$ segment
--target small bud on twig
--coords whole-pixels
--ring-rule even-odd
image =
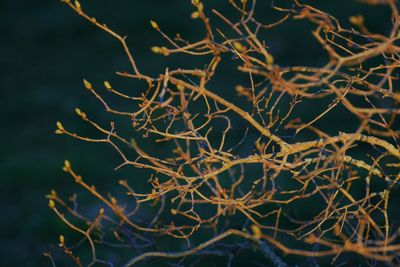
[[[90,82],[89,82],[85,79],[83,79],[84,87],[85,85],[86,89],[91,90],[93,90],[93,88]]]
[[[64,236],[62,235],[60,235],[59,238],[59,242],[60,242],[59,246],[61,247],[64,246],[65,240]]]
[[[251,227],[251,229],[255,238],[260,239],[262,237],[262,233],[260,227],[254,224]]]
[[[79,1],[75,0],[74,4],[78,12],[82,12],[82,9]]]
[[[349,22],[354,25],[359,26],[364,24],[364,17],[361,15],[359,14],[355,16],[350,16],[349,18]]]
[[[107,90],[112,90],[112,87],[108,81],[104,81],[104,86],[105,86]]]
[[[51,199],[50,198],[48,205],[51,209],[55,208],[55,202]]]
[[[61,122],[59,121],[57,121],[56,125],[58,129],[58,130],[63,131],[64,131],[64,128]]]
[[[152,28],[157,29],[155,30],[159,30],[159,26],[158,25],[155,21],[151,20],[150,21]]]

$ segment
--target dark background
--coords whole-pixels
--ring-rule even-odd
[[[118,158],[109,147],[83,143],[64,136],[54,135],[55,122],[60,119],[65,126],[76,131],[86,131],[85,127],[74,114],[74,108],[79,107],[93,117],[100,120],[105,116],[102,108],[92,96],[84,90],[81,81],[86,78],[99,86],[105,79],[117,84],[124,84],[125,80],[115,76],[115,71],[129,70],[126,57],[118,42],[83,19],[57,0],[27,1],[7,1],[1,1],[0,12],[1,47],[0,112],[0,208],[1,212],[0,227],[0,266],[50,266],[49,260],[42,255],[51,245],[57,244],[59,234],[69,232],[66,228],[47,207],[46,194],[52,189],[67,197],[77,190],[71,178],[61,171],[64,158],[70,159],[79,171],[105,189],[115,186],[118,178],[125,175],[135,176],[135,174],[122,171],[116,173],[111,170],[119,163]],[[194,41],[196,34],[203,34],[200,24],[189,17],[194,10],[189,1],[141,0],[118,0],[114,1],[98,0],[81,1],[84,9],[122,35],[129,35],[128,42],[140,68],[150,74],[161,73],[168,64],[180,66],[189,63],[178,57],[162,58],[151,53],[149,46],[167,44],[149,25],[149,20],[154,19],[168,33],[179,33]],[[311,24],[288,24],[269,34],[267,41],[277,62],[284,65],[294,64],[317,65],[325,58],[317,44],[310,36]],[[329,12],[344,19],[346,25],[348,15],[363,14],[370,29],[385,33],[389,29],[387,24],[390,14],[388,8],[379,7],[369,8],[352,1],[313,1]],[[214,83],[223,94],[234,90],[225,83],[226,76]],[[222,11],[227,1],[204,1],[207,9],[209,4]],[[272,22],[276,14],[265,12],[265,21]],[[267,11],[271,1],[260,1]],[[332,118],[331,126],[339,122],[340,118]],[[220,21],[211,15],[212,20]],[[157,151],[159,147],[149,148]]]

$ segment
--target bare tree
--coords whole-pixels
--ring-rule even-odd
[[[361,1],[369,5],[382,4],[391,10],[391,20],[392,30],[387,36],[371,32],[365,25],[362,15],[350,17],[351,28],[328,13],[296,0],[288,7],[272,5],[272,9],[281,14],[280,20],[268,22],[258,11],[256,0],[229,0],[230,4],[237,14],[237,21],[214,9],[208,10],[200,0],[191,0],[195,10],[190,17],[202,21],[205,35],[192,43],[179,36],[168,36],[155,21],[150,25],[166,39],[166,45],[152,47],[152,52],[163,55],[182,54],[188,58],[201,57],[208,61],[207,65],[191,69],[169,68],[155,77],[145,74],[138,65],[124,37],[86,13],[79,3],[63,0],[65,4],[80,16],[120,42],[132,69],[117,74],[137,81],[138,86],[146,86],[142,94],[131,96],[105,81],[104,86],[108,93],[137,107],[136,111],[125,111],[111,105],[104,96],[105,92],[84,79],[84,85],[103,106],[106,111],[132,125],[133,129],[151,141],[168,143],[172,149],[164,157],[145,150],[140,142],[121,135],[115,122],[96,122],[80,109],[75,109],[78,116],[99,131],[101,138],[86,137],[67,129],[58,121],[56,133],[89,142],[107,143],[121,156],[120,168],[130,166],[146,170],[149,176],[143,178],[152,188],[147,192],[137,192],[134,181],[119,181],[132,204],[127,205],[116,197],[99,192],[94,185],[88,184],[66,161],[63,170],[71,175],[77,184],[103,203],[104,207],[94,219],[73,209],[54,192],[48,195],[50,208],[71,230],[83,235],[82,244],[88,244],[93,259],[84,263],[75,253],[85,245],[70,245],[61,235],[60,246],[78,266],[109,262],[95,249],[101,245],[131,248],[132,257],[126,260],[125,267],[151,258],[178,259],[179,263],[190,262],[195,265],[201,258],[209,256],[225,256],[231,262],[234,254],[257,246],[266,258],[276,266],[287,266],[281,256],[286,254],[334,261],[343,254],[358,254],[365,262],[398,265],[400,249],[398,223],[391,216],[389,209],[397,208],[392,195],[400,179],[399,118],[400,95],[398,77],[399,61],[399,15],[395,1]],[[261,33],[278,27],[290,20],[311,22],[314,26],[312,35],[327,54],[324,66],[280,66],[269,50],[268,41],[260,38]],[[222,61],[232,65],[247,78],[230,97],[222,97],[221,90],[210,85]],[[346,132],[339,125],[327,132],[318,127],[322,122],[329,123],[329,113],[356,121],[353,132]],[[159,251],[156,246],[159,236],[187,241],[184,251]],[[244,156],[237,148],[244,142],[249,141],[248,131],[256,131],[255,150]],[[246,122],[247,128],[240,142],[233,144],[236,121]],[[360,146],[379,152],[357,156]],[[214,26],[213,21],[223,22],[228,30],[224,32]],[[304,113],[301,109],[314,107],[317,116]],[[204,242],[194,246],[191,239],[197,235]],[[247,105],[236,104],[235,98],[246,99]],[[311,204],[314,210],[298,214]],[[143,217],[142,210],[147,210],[153,217]],[[230,221],[240,222],[239,227],[230,227]],[[293,132],[289,139],[282,134],[289,131]]]

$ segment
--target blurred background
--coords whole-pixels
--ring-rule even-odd
[[[82,87],[82,78],[87,79],[100,86],[105,79],[114,84],[128,86],[129,82],[115,75],[115,71],[129,70],[128,62],[119,43],[110,36],[91,25],[57,0],[21,1],[6,0],[1,2],[0,13],[2,39],[0,43],[1,72],[0,87],[0,129],[0,207],[1,211],[0,226],[0,266],[51,266],[50,261],[42,254],[58,243],[58,234],[69,231],[48,208],[45,196],[52,189],[67,197],[77,191],[75,182],[61,170],[64,159],[70,159],[76,168],[100,187],[112,190],[119,178],[139,175],[132,170],[113,172],[120,159],[108,146],[84,143],[67,137],[54,135],[56,121],[61,120],[65,126],[77,132],[87,132],[85,125],[74,115],[74,108],[78,107],[100,121],[105,115],[102,106]],[[199,23],[189,18],[194,10],[189,1],[175,0],[117,0],[113,1],[99,0],[82,0],[81,4],[86,11],[122,35],[129,35],[128,42],[139,66],[146,73],[155,74],[163,71],[167,65],[181,66],[189,63],[179,57],[163,57],[152,54],[150,46],[167,44],[150,26],[149,19],[155,20],[166,33],[178,33],[190,40],[195,40],[197,34],[204,34]],[[298,64],[317,65],[325,58],[317,43],[310,36],[312,25],[306,24],[301,28],[289,23],[268,34],[267,42],[277,63],[283,65]],[[341,18],[344,24],[348,23],[348,15],[363,14],[367,25],[372,31],[386,33],[389,29],[388,21],[390,9],[379,6],[369,8],[354,1],[342,0],[338,1],[316,1],[320,7]],[[233,88],[226,81],[229,73],[224,73],[214,84],[222,94],[232,92]],[[273,22],[277,14],[269,13],[271,1],[259,0],[265,11],[265,22]],[[205,1],[206,9],[212,7],[223,12],[227,1]],[[332,125],[339,122],[341,118],[332,118]],[[161,147],[147,147],[156,153]],[[218,23],[218,19],[210,15]]]

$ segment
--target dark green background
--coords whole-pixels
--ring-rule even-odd
[[[76,191],[76,186],[70,178],[61,171],[62,161],[67,158],[86,176],[101,187],[108,188],[116,185],[116,180],[125,175],[135,176],[135,173],[121,172],[116,174],[111,171],[119,161],[117,156],[108,146],[87,144],[54,134],[55,122],[60,119],[67,128],[86,132],[84,124],[77,119],[73,111],[75,107],[80,107],[93,117],[101,121],[105,117],[103,109],[91,95],[84,90],[81,81],[83,77],[98,85],[104,80],[109,80],[116,84],[130,84],[114,75],[115,71],[128,70],[127,60],[119,44],[107,34],[95,28],[57,0],[27,1],[1,1],[0,12],[1,47],[0,112],[0,207],[1,211],[0,228],[0,266],[50,266],[50,261],[41,255],[52,244],[56,244],[60,233],[68,232],[64,226],[47,207],[46,194],[53,188],[66,197]],[[166,32],[174,33],[178,32],[194,41],[196,35],[204,33],[199,23],[188,18],[193,10],[190,1],[176,0],[172,1],[160,0],[117,0],[113,1],[97,0],[82,1],[82,6],[90,14],[107,24],[118,33],[129,35],[128,42],[141,69],[152,74],[163,71],[167,64],[184,65],[188,63],[179,57],[162,58],[151,53],[149,47],[153,45],[166,45],[163,39],[149,26],[149,20],[154,19]],[[316,42],[309,36],[312,25],[303,22],[296,24],[291,23],[270,34],[267,41],[277,62],[284,65],[295,64],[317,65],[325,58]],[[381,7],[368,8],[352,1],[314,1],[333,14],[343,18],[347,26],[347,15],[363,14],[371,30],[387,33],[390,10]],[[221,94],[229,93],[234,89],[224,82],[229,76],[222,72],[220,79],[215,82]],[[226,1],[203,1],[208,4],[222,11]],[[265,11],[265,21],[271,22],[278,16]],[[267,11],[270,1],[260,1]],[[341,119],[332,118],[331,127]]]

